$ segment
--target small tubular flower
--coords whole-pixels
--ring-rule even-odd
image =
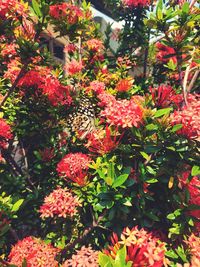
[[[122,233],[120,239],[118,237],[115,233],[111,239],[112,245],[108,246],[108,249],[103,252],[114,259],[115,259],[117,252],[122,246],[126,246],[127,253],[126,262],[130,261],[133,263],[132,266],[137,267],[141,267],[145,266],[152,267],[162,267],[166,263],[165,254],[166,249],[165,247],[165,243],[160,241],[156,238],[150,233],[149,233],[143,229],[138,230],[137,226],[131,229],[130,230],[127,226]]]
[[[196,236],[192,233],[185,242],[188,246],[191,258],[191,265],[189,266],[195,267],[199,267],[200,265],[200,237]]]
[[[8,257],[9,261],[9,263],[18,266],[16,267],[21,267],[24,260],[25,259],[27,263],[27,267],[58,267],[58,262],[55,260],[56,254],[60,251],[56,248],[55,248],[49,244],[45,244],[45,242],[41,239],[30,236],[29,236],[17,242],[12,248],[10,253]]]
[[[98,261],[98,251],[93,250],[90,246],[88,247],[83,246],[80,250],[79,249],[75,255],[72,255],[72,258],[68,260],[66,260],[62,266],[63,267],[97,267],[99,266]]]
[[[83,65],[81,61],[78,61],[74,59],[73,60],[69,62],[67,66],[66,65],[65,69],[69,75],[74,75],[80,72],[81,72],[82,68],[83,70]]]
[[[87,180],[87,172],[89,167],[88,166],[91,161],[91,158],[85,154],[81,153],[69,153],[58,163],[57,168],[59,175],[69,179],[75,182],[81,186],[83,186],[86,184]]]
[[[143,110],[141,106],[135,103],[134,99],[128,100],[123,99],[125,100],[118,100],[110,102],[101,113],[101,116],[106,118],[107,123],[108,123],[117,127],[128,128],[134,127],[132,126],[138,127],[142,124],[143,114]]]
[[[173,101],[173,97],[177,96],[176,95],[176,93],[172,87],[168,85],[161,85],[156,88],[150,88],[150,93],[151,91],[152,98],[154,102],[157,107],[168,107]]]
[[[66,188],[62,189],[63,188],[57,188],[48,196],[44,198],[44,204],[40,207],[39,212],[41,217],[44,218],[52,217],[56,216],[66,218],[67,216],[69,217],[73,217],[77,212],[77,207],[81,205],[80,204],[78,200],[78,198],[74,197],[70,191]]]
[[[101,51],[104,47],[103,42],[101,40],[97,39],[91,39],[87,41],[86,44],[89,50],[94,51],[92,52],[97,52]]]

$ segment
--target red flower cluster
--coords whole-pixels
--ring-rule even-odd
[[[60,3],[62,4],[58,4],[52,5],[51,4],[50,9],[49,13],[52,18],[60,20],[66,19],[69,24],[72,25],[78,22],[78,21],[82,16],[83,18],[83,13],[80,8],[76,6],[69,3]]]
[[[86,92],[90,92],[94,91],[95,93],[99,95],[100,94],[104,93],[105,88],[105,84],[102,82],[96,81],[92,81],[88,87],[86,88]]]
[[[118,250],[123,246],[125,246],[127,251],[127,256],[126,261],[134,262],[132,266],[137,267],[141,267],[145,266],[152,267],[161,267],[166,263],[165,254],[165,244],[159,240],[150,233],[146,232],[144,229],[138,230],[137,226],[130,230],[127,226],[123,231],[119,240],[117,235],[114,233],[111,239],[112,245],[108,246],[108,249],[103,252],[114,259],[115,259]]]
[[[199,267],[200,265],[200,237],[194,235],[194,234],[190,234],[192,235],[187,239],[189,240],[185,241],[189,248],[191,256],[190,263],[191,261],[191,267]]]
[[[173,113],[171,117],[172,119],[172,123],[173,125],[178,124],[182,124],[182,127],[177,133],[185,136],[190,139],[197,138],[197,140],[200,136],[200,115],[199,117],[200,111],[200,100],[199,95],[196,95],[196,97],[188,97],[188,105],[183,107],[182,110],[178,110]]]
[[[24,15],[26,12],[27,8],[23,2],[22,1],[14,0],[0,0],[0,17],[1,19],[5,19],[11,16],[14,17],[16,17],[16,14],[20,15]]]
[[[114,103],[116,100],[116,99],[112,94],[105,92],[101,92],[103,93],[98,94],[98,98],[100,101],[98,102],[98,106],[101,107],[105,107],[109,105],[110,103]]]
[[[69,153],[59,162],[57,166],[57,170],[60,176],[63,176],[75,182],[81,186],[83,186],[85,185],[87,181],[86,180],[88,168],[89,163],[91,162],[91,158],[85,154],[81,153]]]
[[[172,87],[168,85],[161,85],[156,88],[150,88],[150,93],[151,91],[152,98],[154,102],[157,107],[163,107],[161,108],[168,107],[173,101],[173,97],[177,96],[176,95],[176,93]]]
[[[158,50],[156,57],[158,60],[164,63],[166,63],[171,59],[172,59],[174,63],[177,63],[177,59],[175,55],[176,54],[174,49],[159,42],[156,45],[156,47]]]
[[[132,81],[130,79],[126,78],[127,79],[122,79],[118,82],[116,86],[116,90],[119,92],[125,92],[130,90],[132,86]]]
[[[86,44],[89,50],[93,51],[94,52],[98,52],[102,50],[103,48],[104,50],[104,46],[102,41],[97,39],[91,39],[87,41]]]
[[[7,123],[3,118],[0,118],[0,148],[7,148],[5,147],[9,144],[8,143],[7,141],[12,138],[11,129],[9,125]]]
[[[54,74],[52,74],[51,69],[47,67],[43,67],[37,66],[33,69],[28,71],[19,81],[18,86],[23,87],[36,87],[39,89],[41,89],[43,94],[47,95],[48,98],[51,103],[51,104],[55,106],[59,104],[64,105],[69,105],[72,103],[72,99],[70,95],[70,93],[71,87],[62,85]],[[5,72],[4,78],[10,79],[13,83],[14,82],[20,70],[20,63],[16,60],[12,60],[8,65],[8,70],[9,71]]]
[[[41,214],[40,216],[43,218],[53,217],[56,216],[66,218],[67,216],[72,217],[77,213],[77,209],[76,208],[81,205],[80,204],[77,198],[73,196],[71,192],[66,188],[65,189],[59,188],[58,188],[52,192],[49,196],[45,197],[44,202],[45,203],[41,206],[39,211]]]
[[[117,136],[116,132],[112,135],[111,131],[109,127],[106,127],[105,131],[104,129],[95,130],[87,135],[87,141],[88,139],[86,146],[90,152],[93,152],[98,154],[103,155],[110,152],[111,151],[116,148],[119,143],[119,140],[117,140]]]
[[[56,254],[60,251],[49,244],[45,244],[45,242],[40,239],[30,236],[28,237],[27,237],[22,240],[18,241],[18,243],[12,247],[11,251],[8,257],[9,261],[9,263],[18,266],[16,267],[21,267],[24,260],[25,259],[27,263],[27,267],[58,267],[58,262],[55,260]]]
[[[196,176],[193,177],[190,181],[188,180],[190,173],[190,171],[186,171],[182,173],[181,177],[179,177],[180,184],[182,188],[187,188],[187,191],[188,189],[190,195],[189,204],[193,205],[197,205],[200,206],[200,181],[198,177]],[[200,210],[198,209],[196,210],[194,210],[190,211],[190,214],[199,220],[200,220]],[[196,222],[195,225],[198,231],[200,230],[200,222]]]
[[[0,53],[2,57],[8,59],[9,61],[9,59],[14,57],[14,55],[15,57],[17,53],[16,51],[17,45],[13,43],[11,44],[6,44],[1,46],[0,49],[1,47],[1,51]]]
[[[69,75],[73,75],[78,73],[81,72],[82,68],[83,70],[83,63],[80,61],[78,61],[74,59],[73,60],[69,62],[67,66],[65,66],[65,69]]]
[[[98,251],[94,251],[91,247],[87,247],[83,246],[79,251],[77,251],[76,255],[73,255],[71,259],[65,261],[62,267],[86,267],[84,266],[91,267],[97,267],[99,266],[98,261]]]
[[[128,100],[123,99],[125,100],[116,100],[109,103],[101,113],[101,116],[106,117],[106,119],[108,123],[117,127],[127,128],[135,126],[135,127],[139,127],[141,125],[143,116],[143,111],[141,106],[135,103],[134,99]]]
[[[146,6],[150,4],[150,0],[122,0],[122,1],[124,5],[133,8],[131,7]]]

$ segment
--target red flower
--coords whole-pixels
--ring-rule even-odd
[[[193,235],[195,234],[191,234],[188,239],[188,240],[184,242],[188,245],[191,257],[191,265],[189,266],[194,267],[199,267],[200,265],[200,237],[198,236]]]
[[[62,3],[60,4],[51,5],[50,7],[50,11],[49,12],[50,16],[54,18],[59,20],[66,19],[69,24],[72,25],[78,22],[78,21],[82,16],[83,18],[83,13],[80,8],[71,4],[67,3]]]
[[[6,147],[8,144],[8,140],[10,140],[12,138],[11,129],[10,127],[4,119],[0,118],[0,148],[6,148]]]
[[[43,218],[53,217],[56,216],[66,218],[67,216],[72,217],[77,213],[77,209],[76,208],[81,205],[80,204],[77,198],[72,195],[70,191],[66,188],[65,189],[59,188],[53,191],[49,196],[45,197],[44,202],[45,203],[41,206],[39,211],[41,214],[40,216]]]
[[[150,88],[150,93],[151,91],[152,98],[154,102],[157,107],[168,107],[173,101],[173,97],[176,96],[176,93],[172,87],[168,85],[160,85],[159,87],[155,88]]]
[[[108,153],[116,148],[119,143],[119,139],[117,142],[117,136],[116,131],[113,135],[110,130],[109,127],[106,127],[106,129],[101,129],[94,131],[87,135],[87,144],[85,145],[89,150],[91,152],[97,153],[101,155]]]
[[[86,184],[87,180],[86,181],[87,176],[88,166],[91,161],[90,157],[85,154],[81,153],[69,153],[59,162],[57,166],[57,170],[60,176],[63,176],[75,182],[81,186],[83,186]]]
[[[65,69],[69,75],[73,75],[78,73],[81,72],[82,68],[83,70],[83,65],[81,61],[80,62],[75,60],[74,58],[72,61],[68,63],[68,64],[65,68]]]
[[[103,252],[114,259],[115,259],[118,250],[123,246],[125,246],[127,251],[127,256],[126,261],[132,261],[132,266],[137,267],[141,267],[145,266],[152,267],[161,267],[166,263],[165,254],[165,244],[156,238],[150,233],[146,232],[144,229],[138,230],[137,226],[130,230],[127,226],[122,233],[119,240],[117,235],[113,233],[113,237],[111,239],[112,245],[107,247],[109,248]]]
[[[78,48],[74,45],[76,44],[70,43],[66,45],[64,49],[64,52],[70,53],[74,53],[77,49]]]
[[[104,47],[103,42],[101,40],[95,39],[91,39],[87,41],[86,44],[90,51],[91,49],[93,52],[97,52],[101,51]]]
[[[175,111],[171,116],[172,122],[173,125],[178,124],[182,124],[182,127],[177,133],[185,136],[190,139],[196,138],[196,139],[200,137],[200,116],[199,118],[200,110],[200,104],[199,95],[196,95],[196,97],[188,97],[188,105],[183,107],[182,110]]]
[[[72,258],[68,260],[66,260],[62,266],[63,267],[77,267],[75,266],[84,267],[86,266],[91,267],[97,267],[99,266],[98,261],[98,251],[93,250],[91,247],[88,247],[82,246],[80,250],[79,249],[75,255],[72,255]]]
[[[200,206],[200,181],[198,177],[197,176],[191,177],[193,178],[189,181],[188,179],[190,174],[190,170],[182,173],[181,177],[179,177],[180,184],[181,188],[187,188],[187,191],[188,189],[190,195],[189,204],[193,205],[197,205]],[[199,220],[200,220],[200,211],[198,208],[197,210],[193,210],[188,213],[190,214]],[[199,231],[200,229],[200,223],[196,221],[195,225],[197,230]]]
[[[28,237],[27,237],[22,240],[18,241],[18,243],[12,247],[11,251],[8,257],[9,261],[9,263],[18,266],[16,267],[21,267],[24,260],[25,259],[27,263],[27,267],[58,267],[58,262],[55,260],[56,254],[60,251],[49,244],[48,245],[43,241],[41,239],[30,236]]]
[[[113,101],[107,105],[105,109],[101,112],[102,117],[106,117],[106,121],[111,125],[113,125],[117,127],[128,128],[134,127],[138,127],[141,125],[143,116],[143,110],[141,106],[135,103],[134,99],[130,99],[132,100],[117,100]]]
[[[129,79],[121,79],[117,84],[116,86],[116,90],[120,92],[125,92],[131,89],[132,85],[132,81]]]
[[[27,8],[27,7],[22,1],[14,0],[0,0],[0,17],[2,20],[10,17],[11,16],[13,17],[11,18],[16,18],[18,14],[19,15],[22,16],[26,14]]]
[[[156,56],[158,60],[164,63],[168,62],[171,58],[175,64],[177,63],[177,59],[175,55],[176,54],[174,49],[159,42],[156,45],[156,46],[158,50],[157,54]]]
[[[127,6],[132,8],[133,7],[142,6],[146,6],[150,4],[150,0],[122,0],[123,4]]]

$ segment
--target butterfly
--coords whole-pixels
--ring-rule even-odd
[[[69,114],[66,121],[68,130],[71,135],[74,133],[80,133],[79,138],[82,139],[90,132],[95,129],[95,106],[91,101],[89,98],[83,97],[82,97],[79,102],[76,108],[73,112]]]

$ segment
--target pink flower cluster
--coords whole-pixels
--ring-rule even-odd
[[[188,97],[188,105],[183,107],[181,110],[178,110],[173,113],[171,117],[172,119],[172,123],[173,125],[178,124],[182,124],[182,127],[177,133],[185,136],[190,139],[199,138],[200,136],[200,115],[199,117],[200,111],[200,96],[196,94],[196,97]]]
[[[189,240],[185,241],[189,248],[191,257],[190,261],[191,263],[191,265],[189,266],[194,267],[199,267],[200,265],[200,237],[196,236],[193,234],[191,234],[188,239]]]
[[[27,263],[27,267],[58,267],[58,262],[55,260],[56,254],[60,251],[56,248],[55,248],[49,244],[48,245],[43,241],[41,239],[30,236],[29,236],[17,242],[12,248],[10,253],[8,257],[9,261],[9,263],[18,266],[16,267],[21,267],[24,260],[25,259]]]
[[[81,205],[80,204],[77,198],[73,196],[71,192],[66,188],[62,189],[63,188],[57,188],[48,196],[44,198],[44,204],[41,206],[39,211],[41,214],[40,216],[43,218],[53,217],[56,216],[66,218],[67,216],[72,217],[77,213],[77,209],[76,208]]]
[[[81,153],[70,153],[68,154],[59,162],[57,166],[57,170],[60,176],[63,176],[75,182],[81,186],[83,186],[86,184],[87,180],[86,181],[88,168],[89,163],[90,165],[91,159],[91,158],[85,154]]]
[[[91,39],[87,41],[86,44],[89,50],[94,51],[92,52],[97,52],[101,51],[104,47],[103,42],[101,40],[97,39]]]
[[[148,5],[150,4],[150,0],[122,0],[122,1],[124,5],[132,8],[133,7],[143,6],[143,7]]]
[[[125,100],[118,100],[112,101],[107,105],[103,111],[101,111],[101,116],[105,117],[107,122],[108,123],[117,127],[128,128],[134,127],[138,127],[142,124],[143,114],[143,110],[141,106],[135,103],[134,99],[129,100],[123,99]]]
[[[49,13],[52,18],[60,20],[61,18],[61,20],[65,18],[70,25],[77,23],[80,18],[83,17],[83,13],[80,8],[76,6],[69,3],[60,3],[62,4],[58,4],[52,5],[51,4],[50,9]]]
[[[100,94],[104,93],[105,89],[105,84],[102,82],[100,82],[96,80],[89,83],[91,84],[86,88],[86,92],[94,92],[98,95],[102,95]]]
[[[72,258],[68,260],[66,260],[62,266],[63,267],[97,267],[99,266],[98,261],[98,251],[93,250],[91,247],[87,247],[83,246],[80,250],[78,250],[76,254],[72,256]]]
[[[84,67],[82,62],[80,61],[78,61],[74,59],[71,59],[73,60],[68,63],[67,64],[65,67],[65,69],[69,75],[74,75],[80,72],[81,72],[81,71],[83,68]]]
[[[146,266],[151,267],[162,267],[166,261],[165,256],[165,244],[155,237],[150,233],[149,233],[143,229],[140,230],[136,227],[129,229],[128,227],[124,229],[121,235],[120,240],[116,234],[113,234],[111,239],[112,245],[108,246],[108,249],[103,252],[115,259],[118,250],[123,246],[125,246],[127,251],[127,255],[126,262],[131,261],[134,267]]]

